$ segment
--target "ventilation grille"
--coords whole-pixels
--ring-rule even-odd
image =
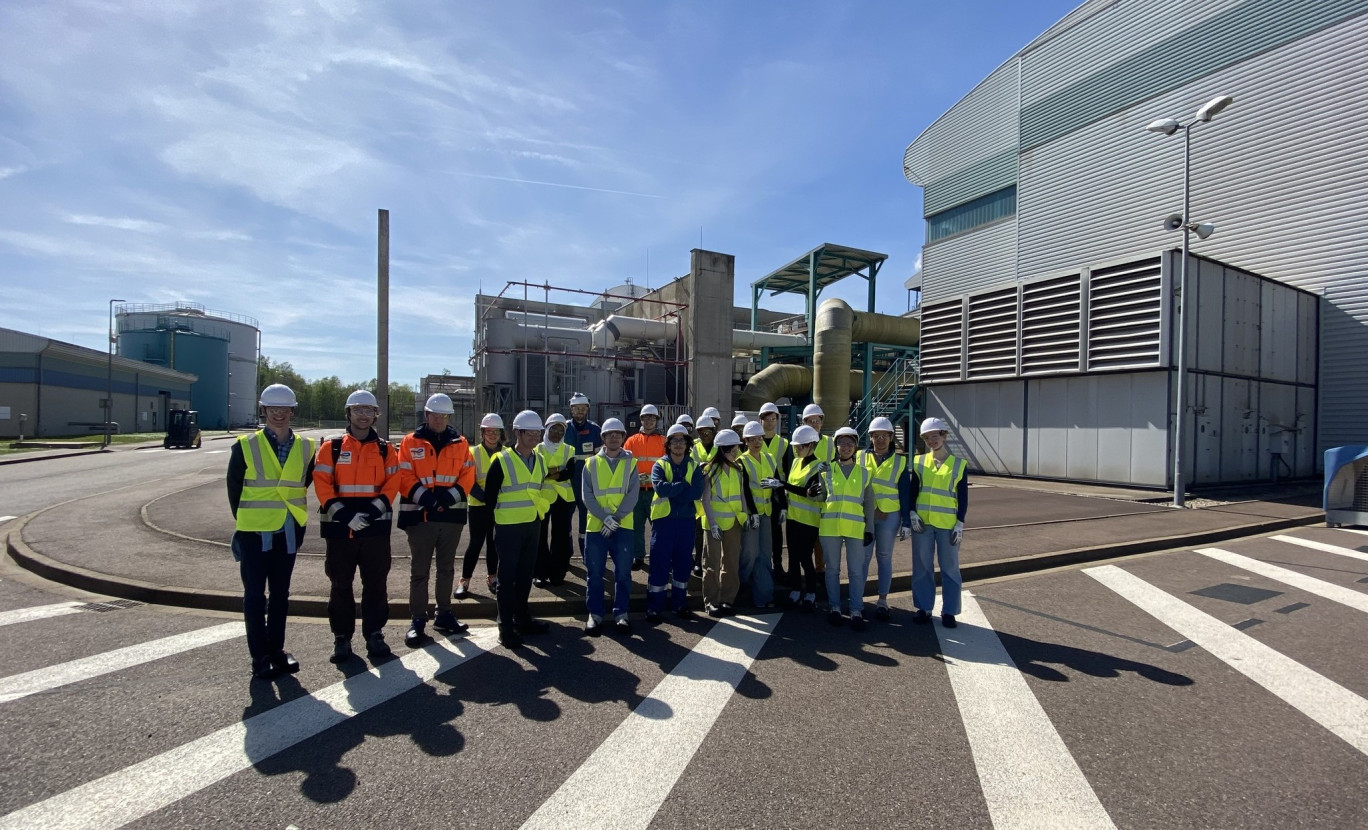
[[[1368,511],[1368,465],[1364,465],[1360,475],[1356,481],[1354,497],[1352,506],[1355,511]]]
[[[968,301],[969,311],[968,334],[968,361],[967,374],[970,379],[1010,376],[1015,376],[1017,367],[1018,301],[1016,288],[1012,287],[970,297]]]
[[[134,608],[142,606],[144,603],[128,600],[117,599],[107,601],[86,603],[86,604],[75,606],[78,610],[102,613]]]
[[[960,299],[925,305],[921,312],[920,379],[922,383],[933,383],[939,381],[956,381],[961,379],[962,369],[963,305]]]
[[[1162,290],[1160,260],[1155,258],[1092,271],[1089,286],[1088,370],[1158,366],[1161,354],[1161,324]]]
[[[1023,375],[1077,371],[1079,367],[1080,347],[1081,274],[1073,274],[1023,285],[1022,291],[1021,371]]]

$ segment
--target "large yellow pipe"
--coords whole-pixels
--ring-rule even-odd
[[[773,402],[785,397],[809,396],[813,389],[813,371],[806,366],[789,364],[771,364],[752,376],[743,390],[740,400],[740,409],[744,411],[757,411],[765,402]],[[861,399],[863,391],[863,371],[851,369],[848,378],[848,398],[852,401]]]
[[[920,336],[920,322],[916,319],[866,312],[856,312],[843,300],[831,297],[819,306],[814,326],[814,399],[825,413],[825,424],[834,429],[845,424],[849,417],[851,399],[859,400],[863,390],[852,396],[847,395],[847,378],[851,370],[852,343],[857,342],[911,347],[918,344]],[[863,374],[856,370],[855,376]]]

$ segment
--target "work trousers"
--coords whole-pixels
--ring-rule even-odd
[[[787,522],[789,565],[787,573],[789,586],[792,591],[815,594],[817,586],[817,577],[814,562],[814,553],[818,546],[818,528],[791,519]]]
[[[629,531],[620,529],[606,537],[599,531],[590,532],[586,541],[585,563],[586,569],[586,603],[589,614],[602,621],[604,614],[604,573],[607,561],[611,555],[614,571],[613,614],[615,619],[626,617],[632,584],[631,570],[633,541]]]
[[[353,582],[359,568],[362,587],[361,612],[363,637],[382,631],[388,620],[387,579],[392,560],[390,538],[386,535],[374,537],[326,539],[324,570],[331,583],[328,611],[330,627],[334,636],[351,638],[355,630],[357,609],[353,589]]]
[[[455,573],[455,556],[464,525],[452,523],[434,522],[426,522],[406,528],[411,556],[411,571],[409,597],[410,616],[412,620],[427,620],[429,578],[435,556],[436,562],[435,595],[435,606],[438,614],[450,611]]]
[[[653,489],[644,487],[640,489],[638,500],[634,507],[633,520],[635,526],[633,530],[633,561],[645,561],[647,555],[646,540],[646,525],[650,517],[651,502],[653,498]]]
[[[740,584],[749,589],[753,606],[762,607],[773,602],[774,580],[771,568],[771,531],[770,516],[760,515],[759,527],[753,528],[747,526],[742,529],[740,558],[738,567]]]
[[[842,565],[842,551],[844,548],[848,583],[848,609],[851,616],[862,616],[864,591],[867,583],[867,564],[866,547],[862,538],[854,538],[842,536],[820,536],[821,545],[826,554],[827,566],[825,577],[829,608],[838,610],[842,607],[840,589],[840,573]]]
[[[687,593],[692,566],[691,531],[698,526],[695,518],[691,514],[680,517],[668,516],[652,522],[647,604],[648,610],[660,612],[665,610],[667,593],[673,610],[681,610],[687,606]]]
[[[575,503],[558,498],[550,507],[547,518],[541,522],[543,528],[540,539],[535,571],[535,578],[544,579],[555,585],[563,584],[567,575],[573,550],[571,535],[572,519],[575,512]]]
[[[496,597],[497,609],[497,620],[501,631],[511,631],[515,626],[531,622],[531,617],[528,602],[534,574],[543,522],[539,519],[527,522],[497,525],[495,532],[495,544],[499,553],[498,589]]]
[[[694,539],[693,562],[694,566],[701,569],[703,566],[703,559],[704,543],[707,533],[703,528],[701,519],[694,520]]]
[[[783,561],[784,541],[784,521],[779,518],[780,510],[772,505],[772,511],[767,520],[770,524],[771,532],[772,573],[777,582],[783,583],[785,579],[785,573]]]
[[[249,653],[253,659],[280,653],[284,648],[289,591],[296,556],[287,552],[285,532],[273,533],[270,549],[263,549],[260,533],[238,531],[233,538],[233,552],[239,563],[244,592],[243,609]]]
[[[721,532],[721,539],[714,539],[710,531],[706,537],[703,556],[703,597],[706,605],[734,604],[739,588],[739,567],[741,530],[738,523]]]
[[[494,524],[494,507],[487,505],[470,506],[468,510],[469,538],[462,564],[462,577],[467,580],[472,578],[482,550],[486,551],[486,572],[491,575],[497,573],[497,553],[493,544]]]
[[[872,559],[877,561],[877,575],[879,604],[886,606],[886,599],[890,590],[893,571],[893,550],[900,522],[899,516],[895,513],[891,513],[881,520],[876,519],[873,529],[875,539],[873,544],[866,547],[865,562],[866,574]]]
[[[942,614],[958,615],[961,611],[961,598],[962,582],[959,564],[959,546],[950,544],[951,529],[934,527],[927,524],[922,533],[914,533],[912,538],[913,556],[913,570],[912,583],[914,607],[929,613],[933,610],[935,599],[935,578],[932,559],[938,559],[941,575],[942,599]]]

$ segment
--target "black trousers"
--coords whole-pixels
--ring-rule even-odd
[[[388,621],[387,579],[392,560],[390,538],[388,534],[383,536],[344,539],[340,538],[325,539],[324,571],[331,583],[328,611],[330,627],[334,636],[350,638],[355,630],[357,610],[353,589],[355,576],[359,568],[362,588],[361,602],[362,634],[366,636],[381,631]]]
[[[498,551],[498,574],[499,584],[496,599],[498,615],[497,620],[501,631],[531,621],[528,601],[535,569],[543,521],[536,520],[524,523],[495,525],[495,546]]]
[[[815,593],[818,586],[817,573],[813,556],[819,544],[819,528],[791,520],[788,523],[789,558],[788,581],[791,590],[798,590],[807,593]]]
[[[263,548],[260,533],[239,531],[234,534],[232,549],[240,565],[240,573],[244,591],[243,608],[248,649],[252,659],[278,654],[284,650],[285,630],[292,573],[297,557],[288,553],[284,531],[274,533],[270,547]],[[302,543],[303,531],[300,527],[296,540]]]
[[[576,510],[576,503],[558,499],[550,508],[547,519],[541,522],[543,529],[541,535],[535,573],[536,578],[549,580],[553,584],[563,584],[568,572],[573,550],[571,531],[572,523]]]
[[[462,561],[462,578],[468,580],[472,578],[482,549],[486,551],[486,573],[492,575],[498,573],[498,555],[494,542],[494,508],[488,505],[468,507],[468,520],[467,531],[469,535],[468,546]]]
[[[769,517],[772,537],[772,568],[776,584],[784,584],[785,570],[783,564],[784,538],[784,522],[779,519],[779,509],[773,509]]]

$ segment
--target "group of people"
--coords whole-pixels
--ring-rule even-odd
[[[319,499],[335,663],[352,659],[357,610],[352,584],[361,574],[361,635],[370,658],[386,658],[391,528],[395,514],[410,547],[408,647],[428,641],[427,626],[446,634],[468,629],[453,612],[453,600],[468,597],[481,552],[486,556],[486,584],[496,600],[499,644],[512,649],[549,627],[529,614],[530,588],[563,585],[571,563],[575,535],[586,573],[586,635],[632,631],[628,610],[633,570],[649,569],[646,622],[657,623],[665,613],[693,620],[688,594],[691,577],[701,578],[704,612],[717,619],[733,613],[743,593],[752,608],[789,607],[812,613],[824,602],[830,623],[865,629],[865,593],[871,562],[878,569],[874,617],[888,620],[894,542],[912,536],[914,623],[929,623],[935,600],[935,560],[942,570],[942,624],[953,628],[960,606],[959,550],[968,503],[966,463],[947,451],[948,423],[929,417],[919,431],[927,451],[908,458],[887,418],[874,418],[864,438],[846,425],[825,437],[821,407],[808,404],[791,438],[779,433],[779,407],[766,402],[755,421],[738,414],[727,429],[717,408],[709,407],[695,420],[685,413],[663,431],[658,408],[644,406],[634,435],[615,417],[599,425],[588,418],[590,402],[582,393],[571,398],[570,416],[519,411],[508,432],[498,413],[482,417],[478,444],[472,445],[450,424],[453,402],[440,392],[426,400],[423,423],[395,447],[375,431],[379,407],[373,394],[357,389],[346,401],[347,433],[318,443],[291,431],[295,393],[276,383],[261,393],[264,428],[235,441],[228,469],[229,502],[237,522],[231,549],[241,568],[248,646],[256,678],[298,671],[298,662],[283,649],[290,577],[307,522],[306,493],[311,483]],[[465,526],[469,537],[457,578],[456,555]],[[612,562],[611,608],[605,601],[604,575]],[[842,600],[841,569],[849,584]]]

